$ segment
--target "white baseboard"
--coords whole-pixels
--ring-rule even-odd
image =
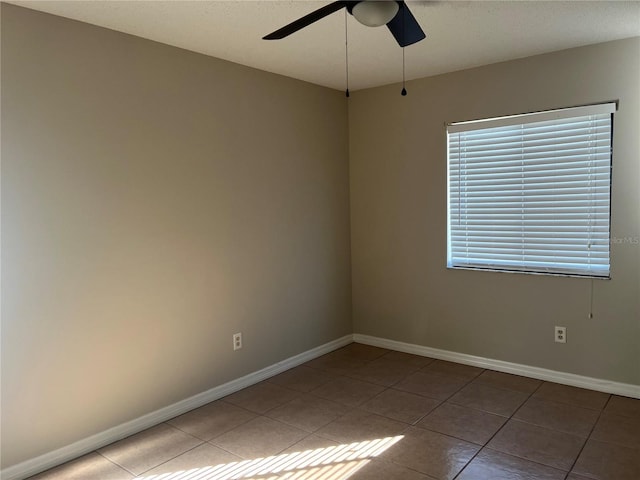
[[[353,335],[347,335],[247,375],[188,398],[128,422],[124,423],[61,448],[2,470],[0,476],[1,480],[21,480],[54,467],[146,429],[247,387],[346,345],[353,342]]]
[[[417,345],[360,334],[354,334],[353,341],[359,343],[385,348],[392,350],[424,356],[499,371],[562,384],[640,399],[640,386],[589,377],[503,361]]]

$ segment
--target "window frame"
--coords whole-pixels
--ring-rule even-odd
[[[575,277],[601,279],[611,279],[611,209],[613,166],[613,147],[614,115],[619,103],[615,101],[513,115],[450,123],[446,123],[447,173],[447,269],[458,269]],[[547,260],[547,267],[531,267],[532,261],[511,262],[501,261],[495,258],[491,261],[481,262],[461,261],[455,254],[452,244],[452,180],[451,176],[452,166],[452,148],[451,143],[453,136],[467,132],[490,131],[489,129],[512,128],[545,122],[560,121],[565,118],[567,123],[571,123],[571,119],[592,117],[596,115],[609,115],[607,126],[609,134],[608,142],[608,187],[606,233],[606,262],[591,267],[589,262],[582,262],[583,268],[564,268]],[[580,231],[590,239],[597,237],[599,248],[603,248],[604,243],[603,235],[594,234],[590,226]],[[455,165],[459,176],[463,163],[462,156],[459,151]],[[459,206],[469,195],[460,194],[460,185],[458,185],[458,196],[454,198]],[[526,198],[526,175],[521,182],[522,199]],[[523,243],[522,252],[527,252],[526,241],[527,233],[522,233],[521,239]],[[522,206],[522,225],[529,221]],[[526,153],[523,146],[522,164],[531,167],[524,159]],[[472,227],[457,230],[473,232]],[[552,234],[542,240],[551,242]],[[587,250],[594,244],[590,240],[587,244]],[[588,258],[590,254],[585,254],[583,246],[583,258]],[[559,249],[547,249],[550,254]],[[551,152],[546,156],[553,159]],[[501,240],[506,240],[507,234]],[[492,255],[499,255],[494,251]],[[490,248],[488,255],[492,254]]]

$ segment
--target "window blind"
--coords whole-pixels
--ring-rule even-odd
[[[612,154],[612,120],[615,104],[610,103],[530,114],[451,124],[447,129],[448,155],[448,267],[454,267],[605,277],[609,276],[610,203]]]

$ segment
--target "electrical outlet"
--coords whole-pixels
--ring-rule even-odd
[[[566,327],[559,326],[555,326],[554,331],[555,338],[555,342],[560,343],[566,343],[567,339]]]
[[[238,350],[242,348],[242,333],[237,333],[233,334],[233,351]]]

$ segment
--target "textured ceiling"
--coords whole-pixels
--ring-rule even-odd
[[[230,61],[337,89],[345,89],[345,14],[340,11],[282,40],[264,41],[260,37],[330,2],[304,0],[220,1],[202,0],[142,1],[64,0],[31,1],[19,0],[7,2],[124,32]],[[405,49],[407,80],[573,47],[640,35],[640,1],[416,1],[407,2],[427,35],[426,39]],[[349,87],[354,90],[402,81],[402,52],[386,27],[372,28],[363,26],[348,15]]]

